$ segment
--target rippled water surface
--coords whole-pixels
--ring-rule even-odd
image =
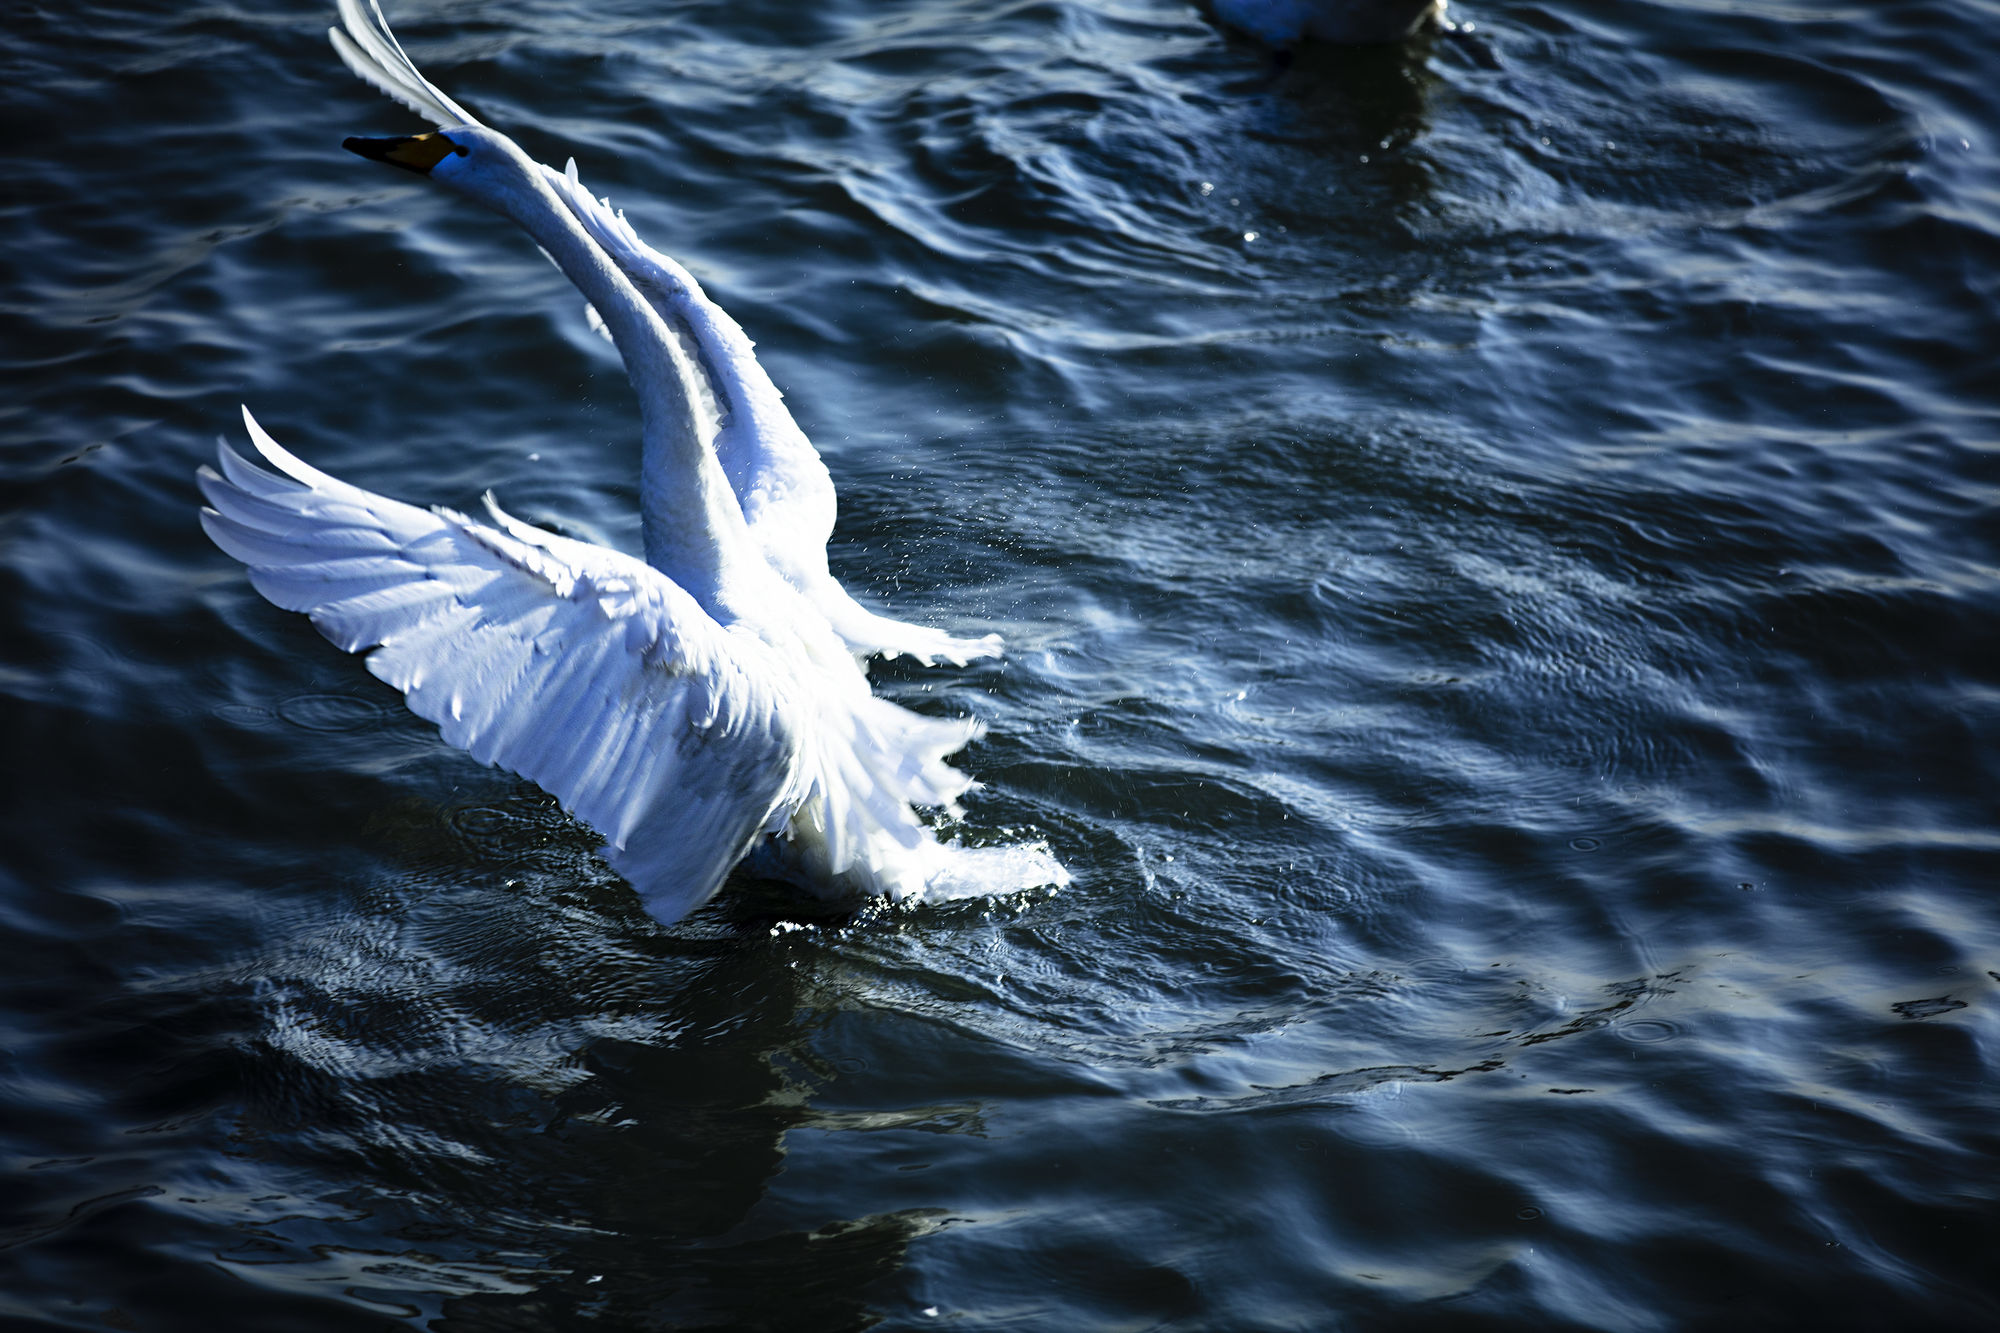
[[[835,572],[897,614],[1009,638],[1008,658],[963,669],[877,668],[880,689],[917,709],[985,717],[965,837],[1046,837],[1077,874],[1060,894],[837,915],[746,879],[676,930],[658,928],[549,797],[454,751],[300,617],[272,609],[196,527],[193,472],[247,401],[281,441],[335,474],[406,499],[470,506],[488,485],[525,518],[635,546],[634,396],[567,284],[510,225],[441,190],[340,152],[341,137],[420,128],[331,58],[328,3],[17,5],[0,31],[9,185],[1,204],[0,727],[0,1325],[38,1328],[1032,1330],[1988,1328],[2000,1326],[2000,631],[2000,5],[1990,0],[1469,0],[1408,48],[1268,54],[1172,0],[395,0],[389,16],[432,76],[540,158],[578,165],[741,320],[831,467],[842,495]]]

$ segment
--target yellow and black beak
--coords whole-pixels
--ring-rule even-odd
[[[383,138],[349,137],[343,141],[343,147],[363,157],[392,164],[420,174],[428,174],[437,163],[450,154],[464,155],[469,150],[436,132],[419,135]]]

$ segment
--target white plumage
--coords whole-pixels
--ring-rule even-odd
[[[831,478],[756,361],[747,337],[678,264],[649,248],[575,177],[532,163],[511,140],[476,123],[409,63],[375,5],[343,0],[334,47],[367,81],[450,129],[449,135],[349,143],[358,151],[422,171],[518,221],[586,295],[625,359],[642,406],[641,500],[647,559],[553,535],[506,515],[488,496],[488,520],[400,503],[336,480],[290,455],[244,413],[251,441],[273,473],[222,447],[219,470],[201,468],[205,528],[220,546],[250,566],[253,585],[278,606],[305,612],[333,643],[357,652],[452,744],[534,780],[606,838],[604,853],[662,921],[672,923],[712,895],[736,862],[755,849],[762,864],[826,892],[948,896],[1064,883],[1068,876],[1043,846],[967,849],[939,843],[912,806],[950,806],[971,783],[943,760],[979,733],[977,722],[926,718],[874,697],[855,655],[883,652],[957,661],[998,651],[998,639],[964,640],[878,616],[857,605],[828,573],[824,546],[835,513]]]
[[[857,656],[911,656],[919,661],[959,663],[1001,653],[999,635],[967,640],[881,616],[859,605],[829,573],[825,549],[837,514],[833,482],[817,452],[789,414],[739,324],[709,299],[686,268],[643,242],[623,216],[582,186],[573,159],[562,173],[540,163],[537,168],[554,193],[665,325],[696,371],[690,389],[716,452],[738,500],[739,508],[768,564],[813,601]],[[338,0],[344,28],[328,30],[334,49],[357,76],[440,127],[483,126],[424,76],[403,51],[384,19],[377,0]],[[591,308],[593,325],[610,336],[600,313]]]
[[[922,662],[959,662],[1001,653],[1001,639],[992,633],[976,640],[958,639],[937,630],[888,619],[861,607],[831,575],[825,554],[836,512],[834,486],[822,460],[790,415],[739,325],[707,296],[681,265],[645,244],[622,215],[581,187],[573,159],[563,173],[541,168],[558,196],[676,335],[694,361],[720,424],[712,442],[751,532],[772,567],[809,597],[858,656],[907,654]]]

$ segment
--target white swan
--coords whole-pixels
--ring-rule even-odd
[[[415,72],[374,9],[372,26],[355,0],[341,0],[349,33],[334,35],[344,57],[403,99],[464,119],[433,135],[347,142],[354,151],[425,174],[504,214],[526,229],[593,305],[624,358],[640,403],[643,560],[532,528],[487,501],[488,523],[442,508],[422,510],[340,482],[291,456],[244,413],[252,442],[276,475],[221,447],[221,472],[202,467],[203,526],[221,547],[250,566],[253,585],[278,606],[307,612],[322,632],[395,688],[452,743],[534,780],[605,837],[604,857],[635,886],[652,914],[669,925],[709,898],[745,854],[823,892],[945,897],[1065,883],[1068,875],[1042,845],[971,849],[939,843],[911,806],[949,806],[971,783],[943,760],[980,732],[975,721],[926,718],[872,696],[855,650],[959,657],[995,649],[876,617],[854,605],[826,572],[822,528],[816,550],[795,535],[833,505],[825,468],[784,411],[738,328],[683,273],[563,176],[535,164],[508,137],[474,123]]]

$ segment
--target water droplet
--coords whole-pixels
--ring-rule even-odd
[[[1253,231],[1248,231],[1242,234],[1244,242],[1255,242],[1258,238],[1258,233]]]
[[[1370,158],[1368,154],[1361,154],[1359,159],[1362,164],[1369,164]]]
[[[1201,195],[1206,196],[1212,193],[1214,186],[1211,182],[1203,181],[1199,183],[1198,189]]]
[[[1588,836],[1571,839],[1568,845],[1573,849],[1580,851],[1594,851],[1602,845],[1599,840]]]
[[[1533,1206],[1528,1206],[1518,1209],[1515,1215],[1519,1220],[1530,1221],[1537,1220],[1543,1216],[1543,1210]]]

